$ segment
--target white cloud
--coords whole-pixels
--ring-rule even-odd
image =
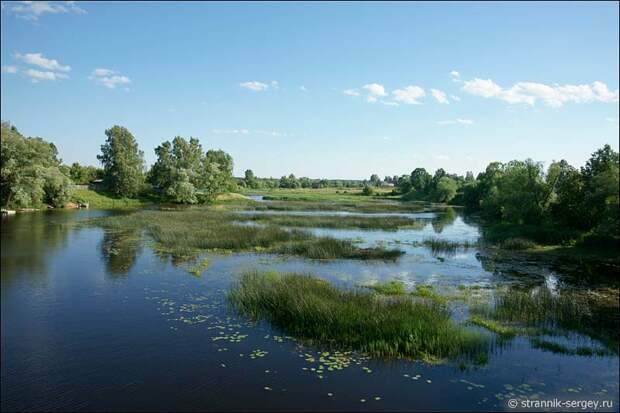
[[[425,96],[425,92],[421,87],[417,86],[408,86],[403,89],[398,89],[393,91],[394,100],[400,102],[408,104],[420,104],[419,99]]]
[[[453,70],[449,73],[451,78],[454,82],[460,82],[460,74],[458,71],[454,70]]]
[[[56,2],[56,1],[21,1],[9,8],[9,11],[21,18],[32,21],[37,21],[40,16],[47,14],[67,13],[80,14],[86,13],[86,11],[78,6],[77,6],[75,1]]]
[[[273,87],[274,89],[278,89],[279,87],[279,82],[274,80],[270,82],[272,88]]]
[[[302,84],[299,88],[299,90],[303,92],[307,92],[307,88],[303,85]]]
[[[358,96],[361,94],[355,89],[348,89],[343,91],[343,94],[350,96]]]
[[[89,78],[94,81],[108,88],[113,89],[118,86],[131,84],[130,78],[110,69],[98,68],[94,70]]]
[[[436,155],[435,158],[435,159],[440,160],[450,160],[451,158],[450,156],[441,154],[440,155]]]
[[[382,100],[380,102],[385,105],[390,106],[395,106],[395,107],[399,106],[399,103],[390,101],[386,101]]]
[[[604,119],[608,122],[614,123],[618,123],[619,119],[617,118],[608,117]]]
[[[462,99],[458,96],[454,95],[450,95],[450,98],[454,101],[458,102]]]
[[[24,62],[31,65],[38,66],[44,69],[55,71],[67,72],[71,70],[71,66],[60,64],[57,60],[45,58],[41,53],[27,53],[25,54],[15,53],[15,58]]]
[[[545,84],[532,82],[519,82],[508,88],[503,88],[490,79],[482,79],[476,78],[473,80],[465,81],[462,89],[466,92],[478,96],[489,98],[496,98],[511,104],[526,104],[532,106],[539,100],[548,106],[553,107],[560,107],[564,104],[569,102],[578,103],[586,103],[595,101],[608,103],[613,102],[618,102],[618,88],[614,91],[610,91],[606,84],[596,81],[591,84],[573,85],[556,85],[550,86]]]
[[[16,66],[10,65],[6,65],[8,66],[2,66],[1,71],[3,73],[14,74],[18,72],[18,68]]]
[[[438,121],[437,124],[444,125],[455,124],[470,125],[474,124],[474,120],[469,119],[458,118],[453,120],[448,120]]]
[[[255,81],[250,81],[246,82],[240,83],[240,87],[251,90],[259,92],[267,90],[270,86],[266,84],[261,82]]]
[[[23,73],[30,78],[33,83],[37,83],[40,81],[44,81],[46,80],[53,81],[67,78],[68,76],[64,74],[50,71],[41,71],[33,69],[28,69]]]
[[[379,97],[386,96],[385,88],[381,85],[376,83],[370,83],[372,84],[367,84],[362,87],[363,89],[367,91],[369,95],[375,97]]]
[[[239,129],[212,129],[210,133],[217,134],[243,135],[255,134],[274,136],[288,136],[287,133],[274,130],[250,130],[241,128]]]
[[[444,104],[449,104],[449,102],[446,93],[440,90],[436,89],[431,89],[431,93],[432,95],[439,103]]]

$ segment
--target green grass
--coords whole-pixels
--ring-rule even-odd
[[[337,258],[352,259],[360,259],[364,260],[373,259],[394,260],[401,256],[404,252],[397,250],[387,250],[381,247],[367,248],[360,248],[356,246],[349,240],[342,240],[326,237],[314,237],[307,240],[283,243],[275,247],[273,251],[280,254],[291,255],[297,255],[315,259],[333,259]]]
[[[371,216],[367,217],[355,216],[310,216],[288,215],[276,215],[258,214],[254,215],[244,214],[238,214],[234,216],[236,220],[247,222],[255,222],[263,224],[284,226],[291,227],[309,227],[332,228],[350,228],[392,230],[396,230],[400,228],[423,228],[426,224],[426,222],[403,217],[375,217]]]
[[[517,329],[506,326],[492,320],[482,318],[478,316],[472,316],[468,321],[470,324],[478,326],[484,328],[505,338],[510,338],[516,336],[519,332]]]
[[[430,248],[433,254],[455,254],[457,251],[475,247],[477,244],[472,242],[464,241],[459,242],[457,241],[452,241],[434,237],[432,238],[428,238],[422,241],[422,244]]]
[[[523,250],[532,249],[537,247],[536,243],[530,240],[522,238],[509,238],[500,242],[500,248],[510,250]]]
[[[478,317],[503,323],[518,324],[525,328],[532,327],[529,331],[540,331],[555,332],[570,331],[580,333],[599,341],[607,348],[617,354],[618,350],[618,336],[617,332],[620,325],[618,309],[617,292],[614,299],[606,300],[594,295],[590,295],[586,292],[566,291],[556,295],[543,288],[526,291],[513,288],[495,295],[492,305],[475,306],[470,309],[471,313]]]
[[[155,200],[146,198],[133,198],[117,197],[109,193],[87,189],[75,189],[72,196],[71,200],[75,202],[88,203],[90,209],[122,209],[137,208],[152,204]]]
[[[529,341],[532,347],[538,349],[551,352],[557,354],[587,356],[606,356],[610,355],[610,352],[604,349],[593,348],[584,346],[573,348],[554,342],[537,338],[533,338]]]
[[[255,319],[264,319],[293,336],[313,342],[357,350],[379,357],[404,357],[436,361],[448,359],[483,359],[480,353],[486,353],[489,347],[488,337],[456,324],[450,317],[450,313],[446,306],[432,301],[418,301],[406,295],[389,297],[359,290],[340,290],[324,280],[306,275],[290,273],[280,275],[271,273],[267,277],[259,273],[249,273],[242,276],[239,282],[229,293],[228,297],[233,306],[241,313]]]
[[[248,251],[259,251],[302,256],[307,258],[326,259],[344,258],[355,259],[395,259],[403,253],[398,250],[389,250],[382,248],[360,248],[347,240],[338,240],[326,237],[316,237],[307,232],[298,230],[288,230],[275,226],[258,227],[236,225],[231,215],[208,208],[190,208],[174,211],[165,211],[145,210],[129,214],[92,219],[86,222],[110,230],[140,229],[146,231],[157,244],[158,253],[173,255],[177,258],[193,259],[201,251],[209,250]]]
[[[205,258],[194,266],[190,268],[187,269],[188,273],[189,273],[197,277],[201,276],[203,272],[207,270],[209,265],[209,260]]]
[[[403,282],[398,280],[393,280],[381,283],[377,283],[372,285],[368,285],[362,286],[372,290],[379,294],[388,295],[402,295],[406,294],[405,286]]]

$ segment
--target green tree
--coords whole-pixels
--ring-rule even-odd
[[[252,188],[254,189],[258,187],[258,182],[252,170],[250,169],[245,170],[245,175],[244,179],[247,187]]]
[[[137,195],[141,189],[144,182],[144,161],[143,152],[139,150],[137,142],[133,136],[126,128],[119,126],[114,126],[105,132],[107,138],[105,143],[101,146],[101,154],[97,157],[103,165],[104,173],[104,182],[107,187],[114,195],[130,197]]]
[[[418,191],[423,193],[427,191],[431,183],[432,178],[430,174],[423,168],[416,168],[411,172],[410,178],[411,190]]]
[[[57,148],[51,143],[47,142],[40,138],[27,138],[21,135],[15,127],[6,122],[2,122],[0,136],[0,197],[2,206],[22,208],[40,207],[44,203],[57,207],[62,207],[68,201],[71,191],[69,178],[61,172],[61,163],[57,156]]]
[[[455,196],[457,192],[457,184],[455,180],[449,177],[445,176],[439,179],[434,194],[434,200],[437,202],[444,202],[446,203],[452,200]]]

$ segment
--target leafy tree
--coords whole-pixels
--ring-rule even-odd
[[[412,172],[410,177],[411,189],[417,191],[423,192],[423,193],[427,191],[431,182],[432,178],[430,174],[423,168],[416,168]]]
[[[111,192],[116,195],[130,197],[137,195],[141,188],[144,182],[144,161],[143,152],[139,150],[137,142],[133,136],[126,128],[119,126],[115,126],[105,131],[107,139],[105,143],[101,146],[101,154],[97,157],[103,165],[104,173],[104,183]]]
[[[40,138],[27,138],[21,135],[17,129],[6,122],[2,122],[0,137],[0,197],[2,206],[22,208],[40,207],[44,202],[55,207],[62,207],[68,201],[71,192],[69,179],[61,171],[61,163],[57,156],[57,148],[51,143],[47,142]]]
[[[100,169],[93,166],[83,166],[76,162],[69,167],[67,172],[64,174],[69,176],[73,182],[72,183],[85,185],[96,179],[101,179],[103,176],[103,170]]]
[[[164,142],[155,149],[157,160],[152,167],[148,177],[149,182],[164,193],[172,200],[179,203],[197,203],[200,199],[208,200],[216,194],[228,190],[234,183],[232,176],[233,163],[231,156],[220,150],[208,150],[205,155],[198,139],[192,138],[188,140],[178,136],[173,139],[172,144],[168,141]]]
[[[371,185],[375,186],[379,186],[381,182],[381,181],[378,175],[376,174],[372,174],[370,178],[370,181]]]
[[[455,196],[457,192],[457,184],[455,180],[449,177],[445,176],[439,179],[435,191],[434,197],[436,202],[450,202]]]
[[[252,188],[257,188],[258,186],[258,182],[252,170],[248,168],[245,172],[244,182],[245,181],[247,187]]]

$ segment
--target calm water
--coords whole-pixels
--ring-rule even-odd
[[[354,239],[362,245],[382,244],[403,249],[407,253],[396,262],[316,261],[255,254],[207,255],[209,267],[200,278],[189,275],[185,266],[155,254],[147,238],[128,238],[104,233],[101,229],[71,227],[71,222],[107,213],[102,211],[68,211],[16,215],[2,219],[1,250],[1,364],[2,410],[462,410],[507,410],[506,399],[521,397],[545,399],[612,400],[618,406],[618,356],[594,357],[568,356],[532,349],[527,339],[519,338],[495,349],[486,365],[461,371],[456,365],[431,366],[420,362],[369,360],[355,353],[344,355],[346,368],[329,370],[333,350],[305,346],[264,324],[253,325],[226,306],[225,293],[240,273],[252,269],[278,269],[312,273],[346,286],[397,278],[412,286],[419,282],[445,288],[461,285],[478,285],[491,288],[520,281],[561,292],[564,274],[542,267],[532,268],[527,277],[504,273],[480,260],[479,250],[469,249],[450,256],[434,256],[428,249],[410,244],[430,236],[475,241],[480,234],[475,224],[454,213],[433,213],[414,217],[425,221],[418,229],[379,231],[311,229],[318,234]],[[564,338],[572,343],[595,344],[585,337],[574,335]]]

